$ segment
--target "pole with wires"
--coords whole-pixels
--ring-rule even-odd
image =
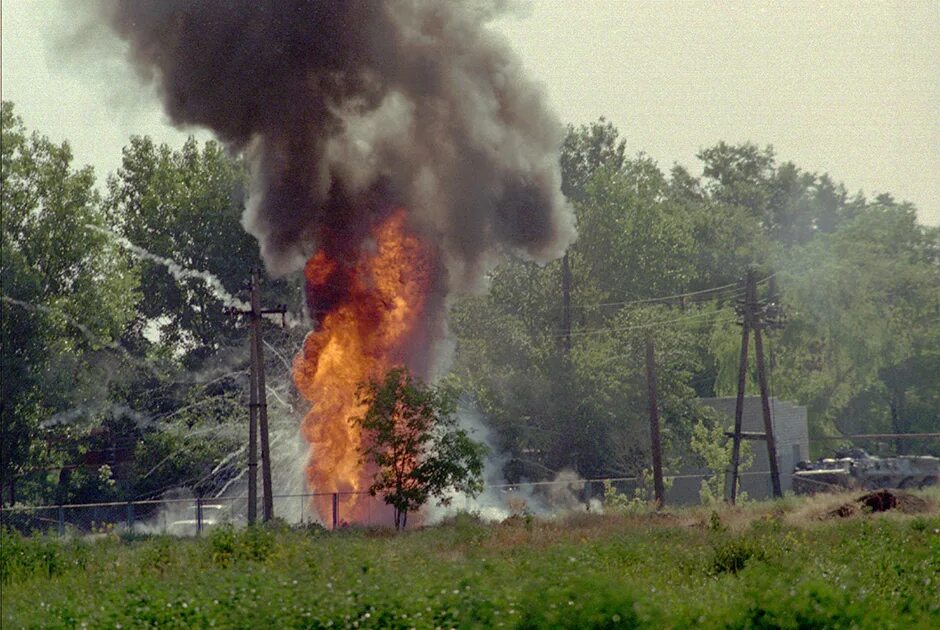
[[[658,409],[656,372],[654,340],[651,332],[648,332],[646,338],[646,361],[649,413],[651,436],[651,448],[654,484],[654,495],[657,508],[661,508],[664,504],[664,488],[662,462],[662,452],[660,428]]]
[[[747,376],[748,352],[750,326],[751,318],[748,310],[751,303],[751,296],[749,292],[744,299],[742,318],[742,335],[739,365],[735,413],[735,420],[732,447],[730,482],[730,487],[728,491],[729,502],[732,506],[736,503],[739,472],[740,456],[743,416],[743,407]],[[750,291],[751,285],[747,282],[747,290]]]
[[[775,285],[772,285],[771,300],[760,301],[757,296],[757,284],[753,270],[748,270],[745,279],[745,298],[738,305],[737,309],[742,327],[742,339],[739,368],[732,450],[730,478],[730,487],[728,491],[729,503],[735,505],[739,475],[740,446],[742,439],[760,439],[766,442],[768,454],[772,491],[774,498],[780,498],[782,494],[773,422],[763,347],[762,330],[782,327],[781,310],[776,300]],[[752,331],[754,338],[756,368],[760,393],[764,430],[763,434],[746,434],[742,431],[743,407],[747,378],[749,335]]]
[[[257,507],[257,441],[259,428],[260,434],[262,481],[262,513],[264,521],[269,521],[273,516],[273,498],[268,426],[262,331],[262,320],[265,315],[280,315],[283,321],[287,310],[285,305],[278,305],[273,308],[265,309],[260,306],[260,270],[252,267],[250,279],[251,300],[249,310],[227,309],[227,313],[233,316],[248,318],[251,332],[250,347],[251,360],[250,365],[249,440],[249,454],[248,523],[252,524],[256,521]]]

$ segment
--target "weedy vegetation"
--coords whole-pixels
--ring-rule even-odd
[[[834,515],[833,506],[852,499],[850,495],[784,500],[740,507],[573,515],[566,519],[511,518],[501,523],[486,523],[471,514],[460,514],[439,525],[396,534],[385,529],[347,529],[329,533],[318,527],[216,528],[200,538],[106,536],[92,541],[26,537],[5,530],[1,537],[3,627],[200,627],[549,628],[631,627],[772,628],[940,628],[940,503],[936,495],[921,495],[917,513],[854,513],[845,519]]]

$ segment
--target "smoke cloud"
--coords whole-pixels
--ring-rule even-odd
[[[324,248],[333,259],[355,260],[371,225],[395,207],[406,207],[411,228],[439,247],[449,289],[472,289],[505,251],[543,262],[560,255],[575,236],[573,217],[561,192],[558,154],[563,128],[545,104],[540,88],[526,78],[506,39],[488,30],[486,22],[502,9],[502,3],[467,3],[444,0],[229,0],[225,2],[101,0],[100,12],[129,49],[141,77],[157,85],[167,112],[175,124],[205,126],[236,150],[244,150],[252,163],[253,184],[244,225],[257,238],[270,273],[281,274],[298,269],[315,249]]]

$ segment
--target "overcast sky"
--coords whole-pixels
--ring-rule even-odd
[[[811,171],[827,171],[851,191],[888,192],[917,205],[924,223],[940,224],[940,0],[892,2],[734,2],[593,0],[540,0],[493,25],[506,34],[532,76],[544,85],[548,98],[564,122],[585,123],[604,115],[621,130],[632,153],[646,151],[667,171],[675,161],[699,171],[694,154],[720,140],[774,145],[779,158]],[[151,91],[141,88],[121,59],[105,54],[76,58],[56,45],[69,18],[53,0],[2,0],[2,96],[13,101],[28,127],[58,140],[69,139],[79,162],[93,164],[101,179],[120,164],[121,149],[131,134],[146,134],[178,146],[187,134],[169,127]]]

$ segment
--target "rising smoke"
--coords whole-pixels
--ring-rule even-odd
[[[439,248],[444,268],[441,291],[473,289],[504,251],[543,261],[559,256],[574,237],[573,218],[561,193],[557,154],[563,127],[546,107],[541,90],[525,77],[506,40],[486,27],[503,3],[467,3],[442,0],[229,0],[225,2],[100,0],[100,13],[125,42],[141,76],[157,85],[170,118],[177,124],[208,127],[235,150],[244,150],[252,163],[253,185],[243,224],[258,239],[269,271],[278,275],[299,269],[314,249],[325,249],[332,259],[355,259],[371,225],[394,206],[407,208],[410,226]]]
[[[250,160],[252,183],[243,224],[258,240],[269,272],[278,276],[306,267],[309,311],[319,324],[294,362],[294,383],[312,404],[301,429],[310,446],[308,488],[330,492],[366,489],[371,472],[363,467],[358,447],[362,438],[349,426],[357,383],[402,362],[424,379],[432,375],[441,345],[448,294],[481,289],[485,274],[506,253],[544,262],[560,255],[575,237],[573,214],[561,193],[558,153],[564,129],[545,105],[542,91],[525,77],[507,42],[486,26],[506,3],[431,0],[228,0],[224,2],[99,0],[97,14],[125,43],[140,76],[157,87],[171,121],[181,126],[203,126]],[[342,507],[352,520],[370,520],[356,495]]]

